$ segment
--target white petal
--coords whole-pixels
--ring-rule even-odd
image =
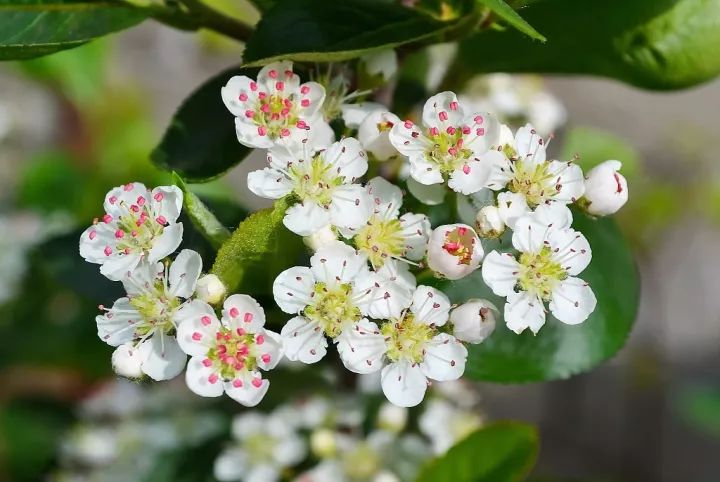
[[[292,189],[292,184],[288,178],[281,172],[269,167],[263,169],[250,172],[247,178],[248,187],[250,191],[259,196],[270,199],[278,199],[283,197],[290,193]]]
[[[405,281],[405,275],[409,275],[414,282],[414,278],[407,270],[400,279],[391,273],[390,265],[395,264],[393,259],[383,265],[383,272],[372,272],[368,270],[355,277],[353,295],[356,299],[356,303],[364,315],[379,319],[399,318],[403,310],[407,308],[410,304],[414,286],[410,287]],[[363,292],[367,296],[360,297]],[[401,271],[396,268],[395,272]]]
[[[330,213],[314,202],[308,200],[296,204],[287,209],[283,222],[288,229],[296,234],[303,236],[308,236],[326,225],[330,223]]]
[[[175,319],[179,324],[177,331],[177,340],[180,347],[184,352],[191,356],[204,356],[207,352],[209,348],[214,342],[216,334],[221,326],[212,307],[206,303],[198,300],[194,300],[184,304],[176,314]]]
[[[326,353],[327,343],[323,331],[316,322],[312,322],[303,317],[299,316],[289,320],[283,327],[281,331],[281,336],[283,340],[284,355],[291,361],[300,361],[307,364],[315,363],[324,357]]]
[[[303,145],[303,139],[307,136],[307,148],[311,151],[315,151],[329,148],[335,141],[335,134],[331,126],[320,115],[308,121],[308,126],[305,134],[299,129],[293,129],[293,138],[295,142],[300,141],[300,145]]]
[[[497,145],[500,137],[500,124],[496,117],[489,113],[485,112],[478,112],[470,114],[462,120],[462,124],[470,128],[470,133],[465,135],[465,141],[464,148],[472,149],[474,155],[478,156],[486,152],[493,146]]]
[[[266,65],[258,72],[257,81],[260,86],[268,90],[275,90],[275,83],[279,80],[285,80],[285,72],[293,72],[293,63],[290,61],[284,60],[282,61],[277,61]],[[291,86],[297,85],[294,79],[295,75],[290,75],[289,79],[291,82]]]
[[[294,267],[280,273],[275,280],[273,284],[273,294],[275,301],[278,305],[285,313],[296,314],[303,310],[308,305],[315,286],[315,278],[309,267]]]
[[[542,204],[536,207],[533,213],[536,220],[543,225],[550,227],[554,230],[570,228],[573,220],[571,211],[568,207],[560,203],[553,202]]]
[[[127,206],[136,205],[139,198],[143,198],[149,202],[150,193],[144,184],[137,182],[133,182],[125,185],[116,187],[109,191],[105,197],[104,206],[105,211],[109,214],[116,220],[121,216],[127,213]]]
[[[280,477],[280,472],[277,468],[266,463],[255,466],[245,475],[243,482],[276,482]]]
[[[539,253],[545,245],[544,242],[549,231],[549,227],[531,214],[520,217],[516,222],[512,238],[512,245],[519,251],[525,253]]]
[[[351,137],[347,137],[333,144],[324,152],[323,157],[326,164],[332,166],[332,170],[345,177],[346,182],[352,182],[366,173],[368,166],[367,156],[359,141]]]
[[[192,250],[184,249],[178,255],[170,265],[168,282],[171,294],[182,298],[189,298],[193,295],[197,281],[202,270],[202,259],[198,253]]]
[[[420,127],[414,124],[411,121],[407,120],[394,125],[389,134],[389,141],[401,154],[407,157],[420,156],[424,156],[425,151],[432,147],[432,143],[421,131]]]
[[[507,302],[504,308],[504,318],[508,328],[518,334],[528,328],[536,335],[545,322],[545,310],[542,301],[535,296],[525,291],[516,292],[512,291],[507,297]]]
[[[274,332],[267,330],[262,329],[258,330],[255,339],[256,339],[256,347],[258,358],[257,362],[260,369],[267,371],[272,369],[278,364],[282,357],[282,339],[280,335]],[[264,341],[260,344],[257,343],[258,338]]]
[[[383,356],[387,350],[384,338],[376,324],[366,319],[361,319],[354,327],[345,329],[336,340],[338,352],[343,363],[347,369],[353,372],[363,374],[371,373],[381,369]]]
[[[242,405],[248,407],[253,407],[260,403],[262,399],[268,391],[270,382],[266,379],[263,379],[259,371],[245,373],[240,377],[233,380],[218,383],[224,384],[224,389],[227,395]]]
[[[431,163],[425,158],[425,153],[413,155],[409,158],[410,164],[410,176],[421,184],[428,185],[443,183],[443,177],[439,167],[435,164]]]
[[[247,147],[265,149],[272,148],[275,144],[269,135],[259,135],[258,127],[253,120],[242,115],[235,118],[235,128],[237,137],[239,142]]]
[[[591,248],[588,241],[581,233],[571,229],[553,230],[548,236],[548,243],[553,252],[552,259],[559,264],[571,275],[576,275],[583,271],[590,263],[592,256]]]
[[[300,115],[307,119],[315,117],[319,112],[325,99],[326,93],[324,87],[320,84],[316,82],[306,82],[300,86],[300,93],[307,89],[307,93],[301,95],[300,97],[301,101],[306,98],[310,102],[308,106],[300,108]]]
[[[311,258],[310,261],[312,273],[316,280],[329,284],[342,283],[347,283],[353,280],[357,275],[366,265],[365,257],[360,255],[351,247],[339,241],[320,248]]]
[[[185,366],[187,358],[186,354],[181,350],[175,338],[160,332],[155,334],[147,340],[140,344],[138,348],[138,352],[142,358],[142,371],[154,380],[158,381],[171,379],[180,374]]]
[[[102,264],[110,259],[104,252],[107,246],[113,247],[117,241],[114,235],[116,229],[114,223],[108,223],[100,222],[89,227],[82,233],[79,243],[79,251],[81,256],[87,261],[91,263]]]
[[[141,252],[132,252],[127,255],[117,253],[109,257],[100,268],[100,273],[112,281],[119,281],[135,270],[142,260]],[[176,226],[182,226],[181,224]]]
[[[183,204],[183,192],[176,186],[159,186],[152,190],[150,202],[152,207],[153,218],[156,218],[160,216],[164,217],[170,224],[174,224],[180,215]]]
[[[514,147],[517,153],[517,158],[527,163],[529,161],[537,165],[546,161],[546,152],[543,139],[540,135],[536,133],[532,125],[528,124],[518,130],[515,137]]]
[[[451,304],[448,298],[443,292],[431,287],[422,285],[417,287],[412,299],[412,303],[410,309],[416,317],[416,321],[430,325],[441,326],[445,324],[448,319]]]
[[[552,161],[547,168],[548,174],[554,174],[552,182],[555,189],[552,199],[558,202],[565,204],[572,203],[581,198],[585,191],[585,183],[582,169],[576,164],[569,162]],[[559,191],[556,187],[560,187]]]
[[[401,189],[383,178],[378,176],[372,179],[366,184],[366,188],[373,202],[374,212],[383,219],[393,219],[398,217],[400,208],[403,201],[403,194]]]
[[[427,127],[443,127],[443,129],[447,126],[457,126],[463,121],[464,113],[458,102],[457,96],[452,92],[446,91],[437,94],[429,98],[424,105],[422,118],[423,124]]]
[[[404,254],[405,258],[415,261],[421,260],[425,255],[430,234],[431,228],[429,218],[423,214],[406,213],[399,218],[402,229],[402,233],[405,243],[406,250]]]
[[[489,337],[494,331],[496,324],[496,315],[498,311],[494,304],[487,300],[481,299],[471,299],[451,311],[450,320],[453,326],[452,333],[458,340],[474,344],[479,344]]]
[[[513,290],[516,284],[520,266],[513,255],[509,253],[502,253],[493,251],[485,257],[482,268],[482,272],[483,280],[494,293],[499,296],[508,296]]]
[[[215,460],[213,468],[213,474],[216,479],[222,482],[241,481],[247,471],[247,454],[242,450],[238,448],[231,448],[223,451]]]
[[[183,223],[178,223],[164,227],[161,235],[154,239],[152,247],[148,253],[147,260],[152,263],[159,261],[171,254],[178,248],[182,240],[183,234]]]
[[[490,163],[490,167],[491,171],[487,181],[487,187],[496,191],[503,189],[514,176],[512,162],[501,152],[494,150],[492,150],[487,152],[484,156]],[[498,154],[491,154],[494,152]]]
[[[597,302],[595,295],[589,285],[581,279],[573,277],[569,277],[560,283],[560,285],[553,290],[552,299],[549,304],[550,310],[555,318],[564,323],[573,325],[581,323],[585,321],[595,309]]]
[[[425,357],[421,365],[423,372],[429,379],[441,381],[455,380],[461,377],[464,371],[468,352],[464,345],[451,335],[446,333],[441,333],[437,335],[427,344],[426,349]]]
[[[429,185],[423,184],[411,177],[407,179],[407,187],[409,192],[417,199],[424,204],[429,205],[438,205],[443,203],[447,189],[443,184],[433,184]]]
[[[387,107],[382,104],[374,102],[360,102],[362,103],[350,104],[343,104],[340,106],[342,114],[343,121],[348,128],[357,129],[360,125],[371,113],[387,111]]]
[[[250,296],[242,294],[235,294],[228,297],[223,304],[222,321],[224,325],[233,328],[242,328],[252,333],[256,332],[258,329],[264,326],[266,319],[264,311],[262,307],[255,299]]]
[[[97,315],[96,320],[98,333],[98,337],[106,343],[112,346],[117,346],[135,339],[135,325],[142,320],[140,313],[131,305],[128,298],[120,298],[115,302],[110,310],[104,315]]]
[[[389,139],[390,129],[401,121],[397,116],[389,112],[383,111],[377,111],[367,116],[359,127],[357,136],[366,151],[374,156],[377,161],[385,161],[401,155],[392,144]]]
[[[357,184],[339,185],[333,192],[332,197],[332,201],[329,207],[330,221],[333,225],[343,228],[356,229],[366,224],[373,211],[373,202],[363,187]]]
[[[421,403],[427,389],[427,379],[419,365],[412,365],[408,362],[403,360],[389,365],[383,368],[381,376],[381,383],[384,394],[390,402],[396,405],[406,407],[412,407]]]
[[[143,375],[142,368],[142,361],[132,342],[128,342],[117,347],[114,351],[111,357],[111,361],[112,367],[115,373],[121,376],[132,379],[138,379]]]
[[[225,105],[232,114],[239,117],[245,115],[245,111],[255,109],[253,104],[256,100],[256,95],[249,86],[255,81],[246,76],[233,76],[221,90],[222,99]],[[248,98],[244,101],[240,100],[240,94],[245,94]]]
[[[486,187],[491,171],[491,164],[479,158],[475,159],[468,159],[465,163],[454,170],[451,174],[448,182],[448,186],[455,191],[466,195],[475,193]],[[490,153],[497,152],[492,150]]]
[[[498,194],[497,199],[497,203],[500,217],[507,226],[514,230],[518,219],[531,213],[531,211],[527,203],[525,196],[519,193],[515,193],[506,191]]]
[[[204,357],[192,357],[187,364],[186,373],[186,382],[189,389],[196,394],[205,397],[217,397],[223,395],[224,389],[222,380],[218,378],[212,365],[207,368],[203,363]],[[210,380],[215,380],[212,384]]]

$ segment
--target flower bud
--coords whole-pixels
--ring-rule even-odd
[[[128,342],[116,348],[111,357],[111,363],[113,370],[119,375],[131,379],[137,379],[143,376],[142,368],[142,361],[139,351],[135,349],[132,342]]]
[[[437,227],[433,231],[429,240],[427,258],[428,265],[432,270],[450,280],[455,280],[465,277],[477,269],[484,254],[480,240],[475,232],[470,226],[463,224],[452,224]]]
[[[384,161],[393,158],[399,154],[395,147],[390,143],[389,134],[393,126],[401,121],[396,115],[390,112],[377,110],[369,113],[359,126],[358,133],[358,139],[365,150],[370,153],[379,161]]]
[[[327,225],[316,231],[310,235],[303,238],[305,245],[313,251],[316,251],[321,248],[329,245],[338,240],[337,235],[330,225]]]
[[[504,233],[506,226],[500,214],[499,209],[495,206],[484,206],[478,213],[476,219],[476,226],[478,233],[481,237],[494,239],[499,237]]]
[[[379,428],[390,432],[397,433],[401,432],[405,427],[407,422],[408,414],[407,408],[398,406],[388,403],[384,403],[380,408],[378,415],[378,424]]]
[[[206,274],[199,279],[196,286],[196,292],[197,298],[210,304],[217,304],[224,300],[227,291],[225,286],[219,278],[219,277],[213,274]]]
[[[372,76],[381,76],[383,81],[386,81],[390,79],[397,73],[398,66],[397,53],[392,49],[381,50],[381,51],[365,55],[361,59],[362,64],[364,64],[365,70],[366,73]]]
[[[329,458],[334,456],[337,450],[337,445],[336,436],[334,432],[328,429],[319,429],[311,433],[310,442],[311,449],[314,455],[319,458]]]
[[[459,340],[470,343],[477,344],[482,342],[491,335],[495,328],[496,323],[495,314],[499,312],[496,307],[490,301],[482,299],[472,299],[453,310],[450,315],[450,320],[453,325],[453,335]]]
[[[600,216],[604,216],[612,214],[618,211],[626,202],[628,198],[627,180],[618,172],[622,166],[621,162],[616,160],[608,160],[596,166],[588,172],[585,178],[585,208],[589,214]]]

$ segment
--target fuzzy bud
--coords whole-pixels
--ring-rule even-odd
[[[134,347],[131,341],[116,348],[111,357],[111,364],[114,371],[119,375],[131,379],[137,379],[143,376],[142,368],[142,361],[139,352]]]
[[[589,171],[585,178],[585,190],[584,199],[587,212],[596,216],[606,216],[617,212],[626,202],[628,198],[628,189],[626,179],[618,172],[622,166],[621,162],[616,160],[608,160],[598,165]]]
[[[330,225],[321,228],[312,234],[303,238],[305,245],[313,251],[316,251],[321,248],[329,245],[337,241],[337,235]]]
[[[465,277],[477,269],[484,255],[480,240],[474,230],[470,226],[463,224],[452,224],[437,227],[432,233],[429,240],[427,256],[428,265],[432,270],[450,280],[455,280]]]
[[[505,232],[506,226],[500,214],[499,209],[495,206],[484,206],[478,213],[476,219],[476,227],[480,237],[493,239],[498,238]]]
[[[199,279],[196,286],[196,292],[197,298],[210,304],[217,304],[224,300],[227,290],[225,286],[222,282],[219,277],[213,274],[206,274]]]
[[[450,315],[450,320],[453,325],[453,335],[459,340],[474,344],[477,344],[482,342],[493,333],[496,325],[495,314],[499,312],[493,303],[483,299],[472,299],[453,310]]]

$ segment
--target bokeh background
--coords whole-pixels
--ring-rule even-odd
[[[133,179],[152,185],[169,182],[168,175],[155,169],[148,159],[174,112],[188,93],[209,77],[240,60],[241,50],[211,34],[189,35],[150,23],[136,29],[46,58],[0,65],[0,442],[0,480],[43,480],[62,460],[62,444],[79,415],[76,405],[112,377],[109,360],[112,348],[97,340],[94,318],[99,300],[111,301],[118,288],[105,282],[77,256],[77,231],[98,215],[101,200],[108,188]],[[587,374],[564,381],[525,385],[481,385],[483,418],[518,419],[539,424],[543,448],[534,475],[545,481],[715,482],[720,479],[720,286],[720,176],[717,113],[720,106],[720,81],[674,93],[651,93],[606,79],[547,77],[546,86],[565,106],[568,122],[558,129],[552,147],[557,155],[577,153],[600,159],[622,159],[632,197],[618,219],[634,250],[642,282],[642,297],[637,323],[625,348],[614,360]],[[244,175],[254,164],[246,161],[222,181],[195,187],[221,210],[233,200],[251,210],[260,205],[246,193]],[[243,214],[226,208],[223,221],[231,225]],[[221,422],[210,419],[200,422],[201,432]]]

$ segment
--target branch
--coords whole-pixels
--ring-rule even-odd
[[[211,8],[199,0],[179,0],[184,9],[165,6],[145,7],[151,10],[151,16],[156,20],[162,23],[178,29],[193,31],[203,28],[211,30],[244,43],[250,38],[254,31],[253,27],[241,21],[223,14]]]

